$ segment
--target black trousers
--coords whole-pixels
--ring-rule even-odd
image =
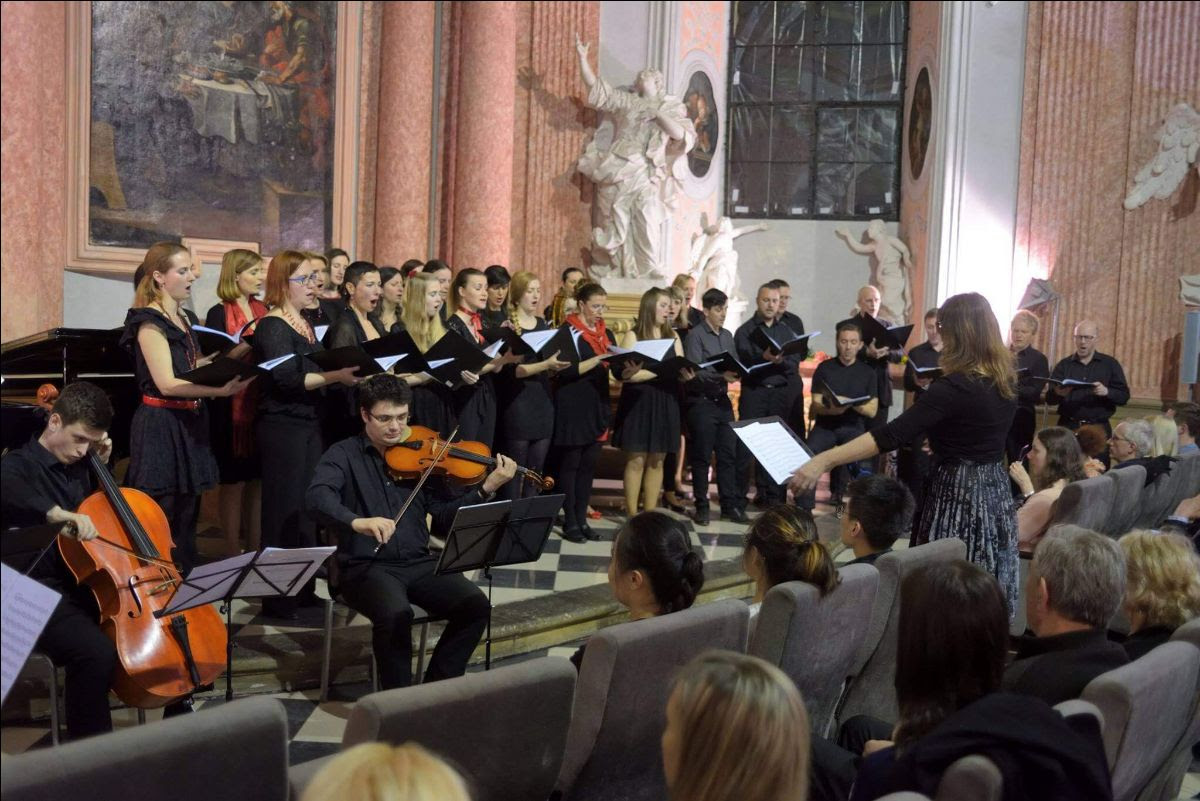
[[[914,535],[923,507],[925,489],[932,471],[932,456],[923,449],[924,437],[920,444],[902,446],[897,452],[897,469],[898,479],[908,487],[915,501],[912,529]]]
[[[317,421],[272,415],[260,417],[255,428],[262,462],[262,546],[267,547],[313,547],[317,545],[315,523],[305,510],[305,495],[322,452],[321,429]],[[298,597],[272,600],[264,606],[283,613],[295,608]],[[312,596],[313,581],[301,591],[300,596]]]
[[[862,757],[863,748],[868,740],[891,740],[893,726],[884,721],[868,716],[856,716],[846,721],[840,728],[836,744],[821,737],[813,737],[809,798],[813,801],[846,801],[850,795]]]
[[[784,384],[776,387],[754,386],[743,386],[739,404],[739,420],[746,420],[775,415],[786,421],[790,418],[794,397],[794,391]],[[786,501],[786,488],[782,485],[773,483],[769,474],[756,465],[755,470],[755,480],[758,501],[773,504]],[[748,470],[740,476],[739,495],[745,498],[749,489]],[[804,431],[794,432],[803,438]]]
[[[596,467],[602,446],[598,441],[582,446],[564,446],[559,449],[558,469],[559,481],[558,490],[566,496],[564,503],[565,530],[579,529],[587,523],[587,508]]]
[[[1036,432],[1036,411],[1032,408],[1019,406],[1015,412],[1011,426],[1006,439],[1006,455],[1009,462],[1014,462],[1021,458],[1022,452],[1026,447],[1031,445],[1033,437]]]
[[[720,402],[701,397],[690,401],[685,408],[688,434],[687,441],[688,458],[692,473],[692,486],[697,509],[709,509],[709,466],[715,451],[716,457],[716,474],[719,502],[722,513],[745,509],[746,501],[745,493],[739,493],[738,476],[748,472],[750,454],[738,440],[732,429],[733,415],[732,406],[727,397]]]
[[[550,438],[535,440],[510,440],[504,443],[502,453],[514,460],[519,466],[523,466],[536,473],[542,474],[550,444]],[[538,495],[541,491],[534,483],[525,479],[522,475],[518,475],[499,490],[500,498],[508,500]]]
[[[98,625],[99,612],[91,590],[80,587],[69,588],[55,587],[64,593],[35,646],[57,665],[65,668],[66,678],[65,692],[66,724],[69,737],[73,740],[113,730],[108,696],[118,662],[115,646]]]
[[[807,442],[815,455],[851,441],[865,432],[862,423],[856,419],[842,419],[836,427],[829,427],[819,424],[814,426],[808,437]],[[858,462],[834,468],[830,473],[830,482],[831,500],[835,505],[840,503],[851,473],[858,474]],[[811,511],[815,505],[815,489],[796,499],[796,505]],[[862,418],[857,412],[848,409],[843,416],[854,415],[855,418]]]
[[[484,593],[461,574],[435,575],[436,559],[432,556],[418,562],[402,564],[378,562],[342,578],[338,589],[346,603],[372,621],[372,641],[382,689],[410,686],[412,679],[412,652],[411,629],[413,618],[412,603],[419,605],[432,615],[446,619],[447,623],[430,660],[425,676],[427,682],[463,675],[473,650],[480,640],[486,627],[490,605]]]
[[[196,544],[196,524],[199,511],[200,495],[163,493],[150,495],[162,509],[168,521],[173,542],[172,557],[180,572],[185,576],[195,567],[198,555]]]

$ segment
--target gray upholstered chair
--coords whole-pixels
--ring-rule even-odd
[[[1178,628],[1171,636],[1171,641],[1181,641],[1188,642],[1200,649],[1200,617],[1196,617],[1188,621]]]
[[[1180,456],[1172,465],[1172,473],[1176,475],[1178,483],[1174,487],[1175,493],[1171,500],[1169,514],[1184,500],[1200,493],[1200,453],[1193,453]]]
[[[216,797],[228,801],[283,801],[287,796],[288,729],[286,712],[279,700],[263,697],[243,699],[188,715],[156,722],[48,749],[3,757],[0,770],[4,801],[59,801],[72,798],[93,801],[209,801]]]
[[[906,549],[892,551],[878,558],[874,563],[880,575],[879,585],[865,637],[851,667],[849,684],[836,715],[838,725],[854,715],[866,714],[885,720],[897,720],[898,712],[894,684],[900,583],[908,573],[925,564],[966,559],[966,544],[961,540],[949,538]]]
[[[1010,635],[1015,636],[1023,635],[1028,627],[1026,587],[1032,561],[1032,553],[1019,552],[1018,572],[1017,599],[1014,618],[1010,623]]]
[[[1174,462],[1170,472],[1158,476],[1153,483],[1143,488],[1141,507],[1133,528],[1155,528],[1168,516],[1173,513],[1176,505],[1172,505],[1178,485],[1183,482],[1183,472],[1187,469],[1180,467],[1178,462]]]
[[[1192,762],[1192,746],[1200,740],[1200,685],[1198,687],[1189,724],[1168,758],[1138,795],[1138,801],[1171,801],[1180,797],[1182,782]],[[1194,618],[1177,629],[1170,641],[1188,643],[1200,649],[1200,618]]]
[[[948,767],[940,780],[934,801],[1000,801],[1003,793],[1003,780],[999,769],[991,759],[980,755],[970,755],[957,760]]]
[[[1094,678],[1084,689],[1081,698],[1092,703],[1102,712],[1105,723],[1103,734],[1106,755],[1112,777],[1114,801],[1133,801],[1169,762],[1180,740],[1195,721],[1197,683],[1200,679],[1200,651],[1187,642],[1168,642],[1135,661]]]
[[[551,792],[561,764],[577,674],[569,660],[547,657],[446,680],[371,694],[360,699],[352,709],[342,738],[343,749],[365,742],[381,741],[397,744],[414,741],[453,763],[468,780],[474,801],[522,801],[547,798]],[[293,766],[289,772],[294,797],[298,797],[319,769],[334,757],[327,757]]]
[[[1119,537],[1133,528],[1140,514],[1142,499],[1146,478],[1146,469],[1140,465],[1132,465],[1128,467],[1108,470],[1106,477],[1115,483],[1112,508],[1102,532],[1114,537]]]
[[[701,652],[713,649],[745,652],[749,612],[744,602],[725,600],[657,617],[618,625],[599,631],[588,640],[581,666],[566,750],[557,785],[566,801],[657,800],[666,797],[660,742],[665,722],[665,708],[671,681],[680,668]]]
[[[1051,524],[1073,524],[1096,531],[1104,531],[1113,506],[1116,484],[1105,475],[1068,483],[1051,509]]]
[[[823,599],[814,585],[797,581],[777,585],[766,593],[749,646],[749,653],[778,666],[796,683],[808,709],[812,732],[826,734],[845,680],[866,633],[879,583],[879,571],[871,565],[857,564],[839,569],[841,583]]]

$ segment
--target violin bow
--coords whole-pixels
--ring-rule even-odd
[[[441,461],[452,446],[453,437],[457,435],[460,426],[456,425],[452,432],[443,443],[441,448],[423,471],[417,482],[394,519],[393,523],[397,526],[415,499],[435,467]],[[373,553],[373,560],[385,543],[379,543]]]

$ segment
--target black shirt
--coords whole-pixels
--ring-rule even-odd
[[[837,394],[846,397],[853,398],[865,396],[876,398],[877,382],[875,372],[871,367],[858,360],[847,366],[835,357],[821,362],[814,371],[812,381],[812,392],[826,394],[825,383]],[[813,415],[814,424],[826,428],[837,428],[860,421],[865,426],[867,419],[853,410],[848,410],[841,415]]]
[[[9,452],[0,461],[0,519],[4,528],[23,528],[47,524],[46,515],[55,506],[74,512],[86,497],[91,494],[95,485],[86,459],[65,466],[35,439],[20,448]],[[74,587],[76,582],[62,560],[57,547],[51,547],[31,573],[32,577],[58,589]]]
[[[436,529],[448,531],[459,506],[484,502],[479,489],[456,495],[441,480],[431,477],[398,525],[392,538],[376,553],[377,541],[372,537],[354,532],[350,527],[354,519],[368,517],[396,517],[416,482],[395,482],[390,476],[383,458],[364,433],[337,442],[327,450],[318,463],[306,494],[306,507],[318,517],[337,531],[339,560],[347,566],[347,576],[373,559],[404,563],[419,561],[429,556],[426,516],[432,515]]]
[[[871,357],[867,352],[867,346],[873,343],[865,341],[865,334],[864,341],[858,355],[858,360],[872,367],[877,377],[877,395],[881,408],[891,407],[892,399],[892,385],[888,367],[888,363],[900,363],[903,357],[903,351],[899,349],[891,349],[885,357],[877,358]],[[836,325],[840,326],[844,323],[859,323],[861,315],[841,321]],[[894,324],[885,318],[877,317],[873,318],[885,327],[890,327]]]
[[[1003,398],[993,384],[986,379],[955,373],[935,381],[919,401],[895,419],[871,432],[881,452],[893,451],[903,444],[917,442],[920,435],[927,434],[935,456],[981,463],[1002,459],[1007,436],[1016,408],[1016,400]]]
[[[356,313],[350,308],[346,308],[331,324],[326,339],[331,349],[335,348],[358,345],[368,341],[368,333],[363,327]],[[372,315],[368,319],[379,338],[386,334],[380,321]]]
[[[752,317],[738,328],[734,336],[737,359],[748,368],[764,362],[763,349],[752,342],[750,338],[751,334],[756,328],[760,328],[774,339],[788,341],[793,338],[784,332],[776,333],[775,329],[780,326],[799,335],[803,333],[779,319],[774,320],[769,326],[757,311]],[[798,367],[802,358],[801,354],[795,354],[785,357],[781,363],[754,371],[742,382],[745,387],[783,387],[787,385],[789,376],[798,376]]]
[[[1060,361],[1055,367],[1050,377],[1056,379],[1073,379],[1090,383],[1099,382],[1107,388],[1107,396],[1096,396],[1091,387],[1074,387],[1067,396],[1061,397],[1055,392],[1050,393],[1049,399],[1057,403],[1061,421],[1075,425],[1086,423],[1107,421],[1115,412],[1116,407],[1128,403],[1130,394],[1121,365],[1111,356],[1095,351],[1091,360],[1085,366],[1074,353]]]
[[[705,320],[688,331],[683,344],[685,357],[696,364],[713,360],[725,352],[734,353],[735,348],[733,335],[726,329],[722,328],[714,333]],[[685,385],[689,396],[704,397],[715,400],[728,396],[728,385],[722,374],[712,369],[698,370],[696,380]]]
[[[281,317],[265,316],[257,324],[253,344],[254,362],[260,363],[289,354],[296,356],[277,366],[258,382],[262,389],[258,410],[260,415],[280,415],[315,422],[323,409],[323,390],[306,390],[304,386],[305,374],[321,372],[320,368],[304,356],[322,350],[320,342],[310,343]]]
[[[1051,705],[1079,697],[1085,687],[1093,678],[1123,665],[1129,661],[1124,649],[1120,644],[1108,641],[1104,630],[1089,629],[1052,636],[1029,638],[1019,643],[1016,660],[1005,670],[1002,680],[1002,689],[1040,698]]]
[[[846,563],[846,565],[863,564],[868,564],[873,565],[878,558],[892,551],[892,548],[887,548],[880,551],[867,554],[861,557],[856,558]]]
[[[1037,379],[1049,376],[1048,360],[1045,355],[1030,345],[1015,354],[1018,376],[1018,403],[1019,407],[1033,410],[1046,387],[1046,381]]]
[[[917,373],[914,368],[922,368],[937,367],[941,354],[927,341],[916,346],[909,351],[903,380],[904,390],[920,394],[926,391],[927,387],[922,387],[916,384]]]

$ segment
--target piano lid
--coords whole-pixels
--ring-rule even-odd
[[[111,377],[132,377],[134,367],[131,355],[118,345],[123,329],[56,328],[0,345],[0,374],[5,382],[9,380],[58,377],[65,381],[80,379]]]

